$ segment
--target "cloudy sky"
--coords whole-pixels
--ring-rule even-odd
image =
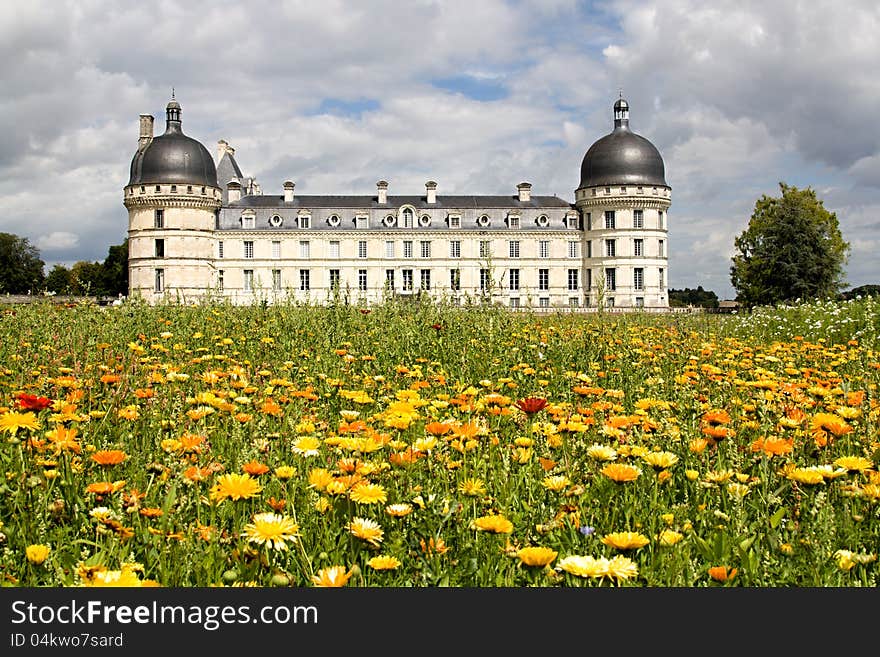
[[[877,2],[690,0],[582,2],[571,0],[271,0],[226,1],[30,0],[8,4],[0,15],[0,208],[0,231],[27,237],[47,264],[104,260],[109,246],[124,241],[128,220],[121,196],[137,141],[139,113],[154,114],[159,135],[172,86],[183,109],[183,130],[215,153],[218,139],[229,141],[245,174],[255,176],[266,194],[281,194],[283,180],[291,179],[301,194],[374,194],[376,180],[388,180],[390,194],[422,193],[426,179],[438,181],[438,194],[513,194],[519,181],[532,182],[533,193],[573,200],[583,153],[612,128],[611,107],[621,89],[631,106],[630,128],[654,142],[664,158],[673,203],[669,213],[669,286],[677,288],[702,286],[726,299],[735,296],[728,277],[734,237],[744,230],[758,197],[779,194],[779,182],[815,189],[827,208],[836,213],[852,251],[846,270],[848,286],[880,282],[880,10]]]

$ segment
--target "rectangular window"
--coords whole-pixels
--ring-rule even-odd
[[[592,218],[591,213],[587,213],[586,216],[586,230],[590,231],[591,229],[592,231]]]
[[[605,252],[606,257],[616,257],[616,239],[606,239],[605,242],[606,250],[606,254]]]
[[[635,290],[644,290],[644,268],[634,268],[633,273],[633,286]]]
[[[154,228],[160,229],[164,227],[164,209],[156,209],[154,212]]]
[[[385,258],[394,258],[395,249],[394,246],[395,245],[394,241],[385,241]]]
[[[633,227],[639,229],[643,228],[644,226],[643,214],[643,210],[639,209],[633,210]]]
[[[245,229],[254,229],[255,225],[255,216],[242,216],[242,227]]]
[[[386,289],[394,292],[395,286],[395,269],[386,269]]]
[[[429,269],[421,269],[420,272],[420,289],[425,290],[431,290],[431,273]]]
[[[300,259],[310,259],[310,241],[299,241],[300,255]]]
[[[402,289],[407,292],[413,290],[413,270],[409,269],[402,270],[403,284]]]
[[[616,268],[608,268],[605,270],[606,284],[606,290],[612,291],[616,290]]]
[[[340,242],[335,240],[329,242],[329,257],[338,259],[340,256]]]
[[[357,229],[367,229],[369,226],[369,216],[356,216],[355,221]]]
[[[223,292],[224,288],[224,270],[218,270],[218,290]]]
[[[510,229],[520,229],[520,216],[512,215],[508,217],[508,224]]]
[[[588,240],[587,242],[586,240],[586,257],[588,258],[592,258],[592,240]]]
[[[509,258],[520,258],[520,241],[509,241]]]
[[[574,291],[579,289],[579,269],[568,269],[568,290]]]
[[[644,297],[635,297],[635,306],[640,308],[645,306],[644,305]]]
[[[456,240],[454,241],[450,241],[450,251],[449,258],[461,258],[461,241]]]
[[[579,307],[579,297],[570,297],[569,300],[569,306],[574,308],[575,307]]]
[[[607,297],[606,302],[606,306],[610,308],[614,307],[615,305],[615,298],[613,297]]]
[[[579,243],[576,241],[568,241],[568,258],[575,258],[579,257],[579,248],[578,250]]]
[[[479,244],[479,258],[486,258],[490,257],[491,253],[491,242],[488,240],[481,240]]]
[[[519,290],[520,277],[520,273],[519,269],[509,269],[509,288],[511,291],[515,291]]]
[[[359,291],[367,291],[367,269],[358,269],[358,287]]]
[[[155,258],[165,258],[165,246],[164,239],[155,239]]]
[[[243,241],[243,246],[244,258],[248,259],[252,259],[254,256],[254,241]]]
[[[367,240],[359,240],[358,243],[358,258],[367,258]]]
[[[253,292],[253,270],[243,270],[243,288],[245,292]]]
[[[164,290],[164,269],[155,269],[154,286],[154,291],[157,293],[162,293]]]
[[[300,291],[310,291],[310,270],[306,269],[299,270],[300,286]]]
[[[272,272],[273,290],[277,292],[281,291],[282,287],[281,270],[279,269],[273,269]]]
[[[431,241],[420,241],[420,253],[422,258],[431,258]]]
[[[567,217],[566,225],[570,229],[578,229],[578,217],[575,215],[571,215]]]
[[[451,269],[450,272],[450,286],[451,290],[456,291],[460,291],[461,287],[461,278],[459,269]]]
[[[662,211],[658,211],[658,227],[659,229],[663,229],[664,227],[665,213],[661,210]]]
[[[450,228],[460,228],[460,216],[456,215],[449,215],[449,224]]]
[[[512,308],[516,308],[520,307],[520,299],[517,297],[513,297],[509,299],[509,306]]]
[[[222,259],[223,257],[224,259],[224,242],[219,240],[218,245],[218,258]]]
[[[549,297],[540,297],[539,300],[539,307],[544,308],[549,308],[550,304],[550,300]]]
[[[586,274],[585,289],[588,292],[592,287],[592,269],[586,269],[585,274]]]
[[[605,229],[615,229],[615,211],[611,210],[609,211],[605,211],[604,216],[605,221],[604,224]]]
[[[413,242],[408,240],[403,242],[403,258],[413,258]]]
[[[538,290],[545,291],[549,290],[549,269],[538,269]]]
[[[281,259],[281,242],[278,240],[273,240],[271,244],[271,254],[273,259]]]
[[[633,246],[633,256],[639,257],[644,255],[644,250],[643,245],[644,239],[634,239]]]
[[[540,258],[549,258],[549,240],[539,240],[538,257]]]
[[[331,290],[338,290],[340,285],[340,269],[329,269],[329,285]]]
[[[480,272],[480,292],[487,292],[489,288],[489,270],[481,267]]]
[[[665,281],[664,270],[663,268],[659,268],[659,286],[661,289],[661,293],[662,293],[665,286]]]
[[[299,229],[310,229],[311,219],[310,215],[301,215],[298,217]]]
[[[658,240],[658,253],[659,257],[664,257],[665,255],[665,241],[661,239],[662,240]]]

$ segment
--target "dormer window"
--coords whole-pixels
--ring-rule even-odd
[[[429,215],[425,214],[419,218],[419,225],[422,227],[426,227],[430,226],[431,222],[431,218]]]
[[[310,229],[311,225],[311,215],[307,214],[302,214],[297,216],[298,224],[299,229]]]
[[[335,214],[333,214],[328,217],[327,222],[331,227],[334,227],[339,226],[340,222],[341,221],[339,216]]]
[[[272,227],[277,228],[281,226],[283,222],[282,217],[276,214],[270,217],[269,221],[269,225]]]
[[[547,215],[543,214],[537,217],[536,222],[538,226],[543,228],[549,226],[549,219]]]
[[[567,228],[572,229],[578,229],[578,217],[575,215],[569,215],[566,219],[566,224]]]
[[[411,209],[407,208],[408,209],[404,209],[402,213],[403,225],[404,228],[413,228],[413,213]]]
[[[508,215],[508,227],[511,229],[520,229],[520,215]]]
[[[355,217],[355,224],[357,229],[367,229],[369,226],[369,217],[366,215],[359,215]]]
[[[255,216],[251,214],[247,215],[241,215],[241,224],[243,229],[255,229]]]
[[[394,215],[389,214],[384,217],[383,222],[384,225],[389,228],[395,226],[396,222],[396,217],[395,219]]]
[[[177,189],[176,185],[171,185],[170,192],[171,194],[177,193]]]
[[[450,228],[460,228],[461,224],[461,220],[460,215],[449,215],[448,220]]]
[[[155,188],[155,193],[160,193],[161,189],[160,185],[156,185]]]
[[[191,185],[188,185],[187,188],[187,193],[192,195],[193,189]]]
[[[483,214],[478,217],[476,221],[477,225],[481,227],[488,227],[490,223],[489,215]]]

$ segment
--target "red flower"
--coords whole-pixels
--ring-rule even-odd
[[[364,315],[370,314],[372,310],[368,309],[359,309],[359,312]]]
[[[439,323],[435,323],[430,327],[432,328],[436,331],[438,331],[442,330],[443,326]]]
[[[525,413],[530,415],[538,412],[546,407],[548,402],[546,398],[531,397],[518,400],[515,404],[515,406]]]
[[[39,411],[45,409],[52,405],[53,401],[46,397],[41,397],[25,393],[16,394],[18,407],[23,410]]]

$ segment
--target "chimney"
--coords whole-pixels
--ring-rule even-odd
[[[217,163],[221,160],[228,149],[228,143],[224,140],[218,140],[217,157]]]
[[[139,134],[138,147],[142,148],[153,138],[154,124],[154,116],[147,114],[141,114],[139,122],[140,133]]]
[[[518,197],[520,202],[530,202],[530,196],[531,184],[526,182],[521,182],[517,187],[518,193]]]
[[[426,184],[426,200],[428,204],[432,204],[436,203],[436,195],[437,183],[433,181],[427,181]]]
[[[239,201],[241,197],[241,185],[238,181],[234,180],[230,180],[227,184],[227,198],[229,203],[231,203]]]
[[[284,202],[289,203],[293,202],[294,198],[294,192],[295,184],[291,181],[286,181],[283,183],[284,195]]]
[[[377,200],[378,204],[387,204],[387,196],[388,182],[381,180],[377,182]]]

